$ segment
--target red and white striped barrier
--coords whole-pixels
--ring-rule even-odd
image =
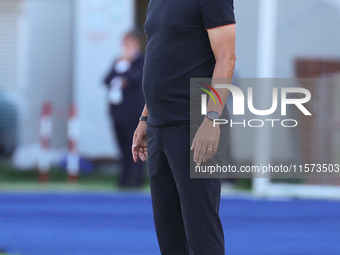
[[[40,121],[39,131],[40,141],[40,151],[38,157],[39,182],[44,183],[48,182],[49,178],[48,172],[50,168],[51,163],[50,162],[50,144],[52,132],[52,104],[49,102],[45,102],[42,107],[42,111]]]
[[[77,114],[77,110],[74,104],[71,104],[69,111],[68,128],[68,144],[67,165],[68,181],[71,182],[76,182],[78,181],[79,169],[79,156],[78,149],[79,127],[79,120]]]

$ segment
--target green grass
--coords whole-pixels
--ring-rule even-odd
[[[67,191],[65,192],[74,191],[115,191],[119,189],[117,183],[117,164],[107,164],[104,167],[98,164],[92,174],[81,174],[77,183],[68,183],[65,169],[54,167],[49,170],[49,183],[39,183],[38,172],[37,168],[29,171],[20,171],[16,169],[8,162],[2,160],[0,163],[0,191],[16,191],[14,190],[23,191]],[[148,189],[148,183],[146,182],[143,187],[143,191]],[[128,191],[134,189],[123,189]]]
[[[252,179],[248,178],[241,178],[235,181],[237,182],[235,184],[237,189],[240,190],[246,190],[250,191],[252,187]]]
[[[68,183],[65,169],[54,167],[49,171],[49,183],[39,183],[38,174],[38,169],[33,169],[29,171],[21,171],[14,168],[8,160],[0,160],[0,191],[7,192],[7,191],[14,192],[18,191],[23,192],[28,191],[33,192],[37,191],[66,192],[92,191],[97,192],[112,192],[120,190],[129,191],[135,191],[135,188],[128,188],[120,189],[117,184],[117,180],[118,164],[112,163],[95,163],[95,170],[90,174],[80,174],[78,183]],[[251,190],[251,179],[239,178],[235,183],[237,190],[243,191],[247,191]],[[148,192],[149,190],[149,184],[147,175],[147,171],[145,171],[145,181],[142,190]]]

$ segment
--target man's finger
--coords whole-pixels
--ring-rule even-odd
[[[213,152],[213,146],[215,145],[211,144],[207,146],[207,149],[205,155],[203,159],[203,162],[207,162],[212,156]]]
[[[134,134],[133,139],[131,150],[132,150],[132,154],[134,162],[137,162],[138,160],[138,152],[140,144],[142,141],[142,137],[137,135],[138,134]]]
[[[136,144],[133,144],[132,147],[132,156],[135,163],[139,162],[138,161],[138,149]]]
[[[143,154],[146,162],[148,159],[148,152],[146,147],[143,148]]]
[[[198,163],[196,162],[198,162],[199,155],[202,145],[200,142],[196,142],[194,149],[194,154],[193,158],[194,162]]]
[[[197,165],[200,165],[202,162],[204,156],[206,152],[207,146],[207,144],[203,143],[200,150],[198,157],[198,160],[196,162]]]
[[[146,161],[146,157],[145,157],[143,148],[139,148],[139,150],[138,154],[140,159],[144,162]]]
[[[143,153],[146,159],[148,159],[148,148],[147,147],[143,147]]]
[[[138,161],[138,156],[137,152],[133,152],[133,159],[136,164]]]
[[[211,158],[214,157],[217,151],[218,147],[218,143],[215,143],[212,148],[212,153]]]

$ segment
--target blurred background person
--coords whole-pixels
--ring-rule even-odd
[[[144,104],[144,98],[142,90],[142,80],[144,60],[144,55],[141,49],[141,35],[139,31],[129,31],[123,38],[123,53],[118,59],[114,61],[113,65],[105,77],[104,82],[108,89],[109,112],[113,125],[122,155],[119,182],[119,187],[141,187],[143,180],[143,162],[134,163],[131,154],[131,141],[135,128],[138,124],[140,112],[142,111]]]

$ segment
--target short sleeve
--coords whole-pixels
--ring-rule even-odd
[[[236,23],[234,13],[234,9],[233,0],[199,0],[200,2],[201,15],[202,15],[204,27],[205,29],[209,29],[217,27]]]

